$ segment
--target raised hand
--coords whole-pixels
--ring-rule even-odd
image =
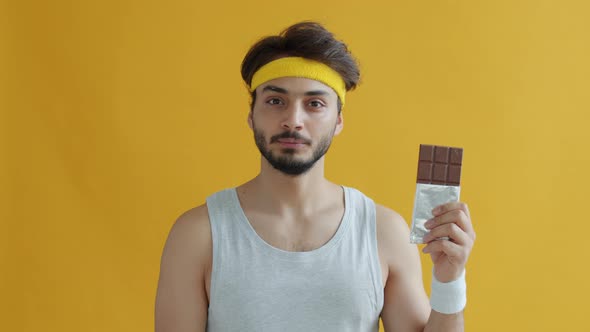
[[[422,252],[430,254],[434,265],[434,275],[437,280],[444,283],[452,281],[459,278],[464,268],[475,241],[476,235],[472,225],[469,210],[466,204],[461,202],[452,202],[438,206],[432,211],[433,217],[425,223],[425,227],[430,231],[424,236],[424,242],[428,244],[423,248]]]

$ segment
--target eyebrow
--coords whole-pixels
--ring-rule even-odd
[[[262,91],[264,92],[267,91],[271,91],[284,94],[287,94],[288,92],[286,89],[271,85],[268,85],[264,87]]]
[[[272,91],[277,93],[286,94],[289,92],[285,89],[277,86],[272,85],[268,85],[263,88],[262,92],[268,91]],[[328,92],[323,90],[311,90],[313,91],[308,91],[303,94],[307,96],[328,95]]]

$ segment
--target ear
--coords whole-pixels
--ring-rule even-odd
[[[252,111],[251,109],[248,113],[247,121],[250,128],[251,129],[253,129],[253,116]]]
[[[338,135],[343,129],[343,112],[341,111],[338,115],[336,126],[334,133],[334,136]]]

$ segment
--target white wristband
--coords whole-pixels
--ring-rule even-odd
[[[442,283],[437,280],[433,273],[431,288],[431,299],[430,297],[431,308],[436,311],[445,314],[452,314],[460,312],[466,307],[466,288],[465,271],[464,269],[459,278],[453,281],[446,283]]]

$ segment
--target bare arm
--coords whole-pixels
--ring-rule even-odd
[[[206,330],[208,302],[206,287],[207,274],[210,273],[212,245],[210,229],[206,206],[200,206],[184,213],[175,223],[170,231],[163,251],[155,307],[155,332],[193,332]]]
[[[427,244],[422,251],[430,255],[434,265],[433,276],[442,282],[449,282],[457,279],[463,271],[475,241],[476,235],[472,225],[468,206],[461,202],[450,202],[437,207],[432,211],[433,217],[424,225],[430,232],[423,238]],[[463,312],[452,314],[443,314],[433,310],[425,330],[429,332],[444,331],[464,331]],[[446,238],[449,240],[436,240],[441,238]]]
[[[430,308],[429,301],[423,286],[422,271],[418,250],[416,246],[409,243],[409,230],[407,225],[400,215],[389,209],[377,205],[377,229],[379,254],[383,266],[388,268],[384,292],[384,305],[381,316],[385,331],[423,331],[429,318]]]
[[[385,331],[417,331],[434,332],[439,331],[452,332],[464,330],[463,313],[449,314],[443,314],[430,309],[430,305],[423,287],[421,265],[418,251],[415,245],[409,243],[409,230],[403,218],[396,213],[386,208],[377,206],[377,218],[379,253],[383,265],[388,267],[388,275],[386,281],[384,307],[381,315],[384,325]],[[433,233],[426,237],[425,241],[430,243],[425,247],[425,252],[430,253],[435,264],[435,272],[443,283],[454,279],[456,274],[463,270],[475,238],[467,206],[462,203],[451,203],[435,214],[433,225],[427,226]],[[448,235],[453,241],[441,242],[434,239]]]

